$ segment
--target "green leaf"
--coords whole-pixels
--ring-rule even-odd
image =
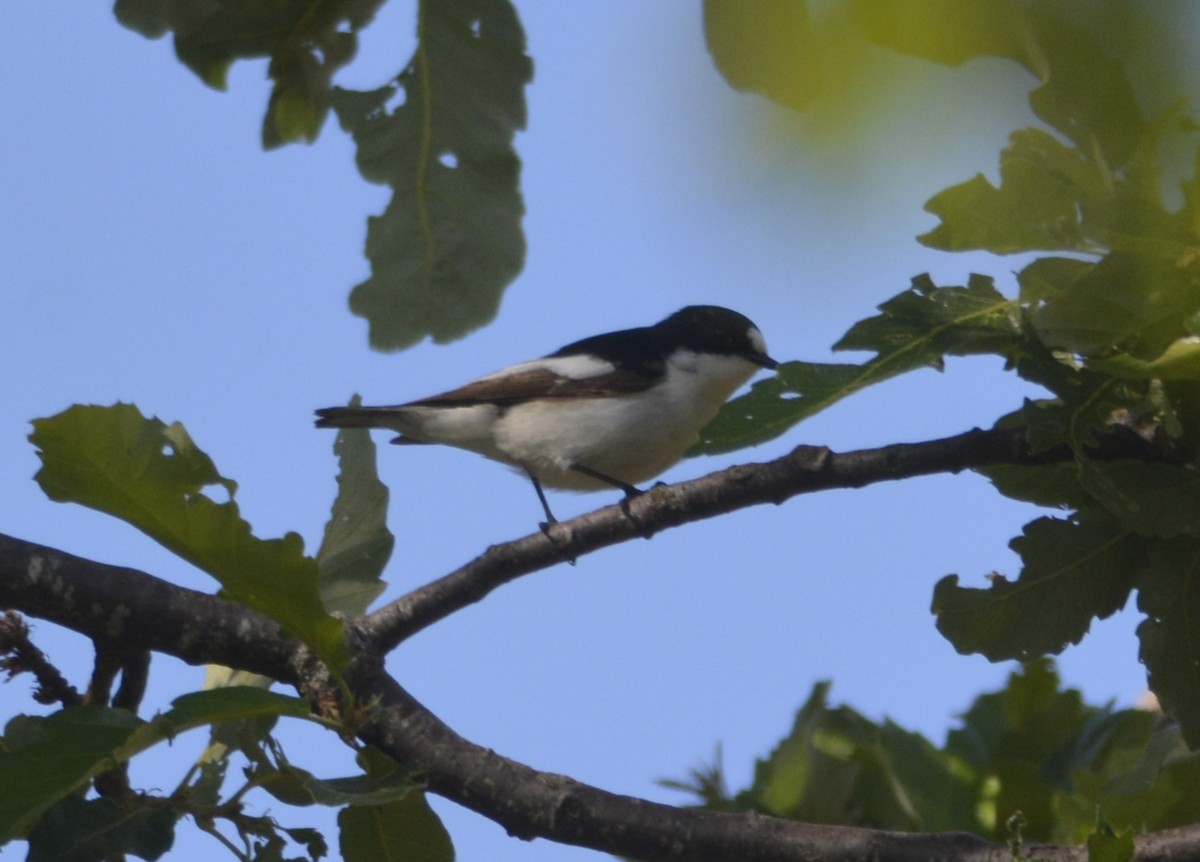
[[[338,815],[340,851],[345,862],[453,862],[455,855],[450,837],[440,819],[429,806],[424,794],[415,791],[398,800],[381,805],[363,805],[344,808]]]
[[[114,10],[120,24],[153,39],[173,31],[176,52],[180,60],[212,88],[225,89],[228,70],[238,60],[269,56],[268,75],[274,84],[263,126],[263,145],[268,148],[295,141],[315,141],[329,108],[332,78],[357,52],[357,32],[370,22],[383,0],[341,0],[316,4],[302,0],[247,3],[236,0],[210,0],[204,3],[179,3],[172,0],[117,0]]]
[[[307,702],[299,698],[248,686],[237,686],[189,693],[174,699],[171,710],[157,717],[150,722],[165,738],[188,729],[218,722],[268,716],[313,719],[311,709]]]
[[[1192,538],[1179,538],[1155,543],[1147,565],[1139,580],[1138,607],[1146,616],[1137,631],[1140,642],[1139,658],[1147,668],[1149,684],[1165,711],[1180,722],[1184,738],[1192,749],[1200,748],[1200,639],[1197,634],[1200,617],[1200,541]]]
[[[1200,536],[1200,471],[1190,465],[1176,465],[1160,463],[1127,461],[1121,462],[1093,463],[1090,468],[1103,477],[1107,487],[1114,489],[1116,493],[1102,501],[1111,514],[1118,518],[1122,527],[1144,536],[1166,538],[1182,534],[1194,537]]]
[[[1095,266],[1095,262],[1084,260],[1051,256],[1044,256],[1036,259],[1017,274],[1022,304],[1035,309],[1043,302],[1057,299],[1070,287],[1076,283]]]
[[[1134,832],[1132,828],[1126,830],[1119,834],[1115,833],[1109,826],[1105,825],[1089,836],[1087,840],[1088,862],[1132,862],[1135,850],[1134,837]]]
[[[1078,465],[1072,462],[1029,467],[1012,465],[996,465],[975,469],[979,473],[987,477],[1001,494],[1010,498],[1049,508],[1079,510],[1093,505],[1093,499],[1080,484]]]
[[[70,794],[48,810],[29,835],[29,852],[25,862],[97,862],[122,857],[127,854],[148,860],[157,860],[170,850],[173,844],[177,815],[169,800],[140,796],[124,799],[119,803],[107,798],[86,799]]]
[[[1121,378],[1132,379],[1200,380],[1200,338],[1193,335],[1173,341],[1159,356],[1148,361],[1133,356],[1127,353],[1118,353],[1105,357],[1088,359],[1087,366],[1098,372]]]
[[[293,805],[307,805],[316,804],[335,807],[350,805],[378,805],[401,799],[420,787],[419,783],[398,774],[385,781],[379,781],[367,776],[352,776],[329,779],[321,779],[289,763],[287,768],[264,782],[263,788],[283,801]]]
[[[705,0],[703,7],[704,29],[707,47],[718,70],[735,90],[758,93],[782,105],[802,111],[823,93],[825,83],[821,60],[822,48],[829,38],[828,28],[814,28],[806,0],[791,0],[785,3],[747,3],[742,0]]]
[[[404,349],[428,336],[438,343],[454,340],[493,319],[503,290],[522,269],[526,244],[520,224],[525,208],[518,187],[520,165],[512,141],[527,120],[523,89],[532,76],[532,63],[525,53],[525,37],[515,11],[507,0],[426,0],[418,5],[418,44],[415,55],[393,84],[366,93],[335,88],[331,102],[342,126],[355,137],[359,169],[369,181],[386,183],[396,192],[384,213],[369,220],[366,250],[373,271],[369,279],[355,287],[349,300],[352,312],[369,320],[371,346],[384,350]],[[402,93],[400,105],[390,105]]]
[[[1041,249],[1096,251],[1092,237],[1084,230],[1087,212],[1103,208],[1111,197],[1106,176],[1078,152],[1041,130],[1027,129],[1014,132],[1000,159],[1000,187],[993,186],[982,174],[938,193],[927,202],[924,209],[941,219],[941,224],[917,239],[930,247],[950,251],[981,249],[1003,254]]]
[[[1026,63],[1028,54],[1028,24],[1025,4],[1010,0],[853,0],[852,4],[855,20],[871,39],[882,46],[944,64],[958,66],[972,59],[989,56],[1002,57]]]
[[[838,350],[867,350],[877,352],[877,357],[861,365],[790,362],[780,367],[776,377],[754,384],[750,393],[726,404],[715,419],[701,432],[701,441],[688,453],[692,455],[725,452],[773,439],[803,419],[872,384],[918,368],[943,368],[944,356],[984,353],[1005,353],[1015,341],[1017,305],[996,291],[990,278],[972,275],[966,287],[937,287],[926,274],[913,279],[911,288],[879,306],[881,314],[858,323],[834,346]]]
[[[1087,10],[1076,8],[1074,16],[1062,13],[1070,7],[1066,4],[1030,6],[1030,18],[1040,43],[1031,50],[1040,53],[1042,83],[1030,96],[1031,106],[1038,117],[1071,140],[1081,152],[1098,152],[1103,162],[1115,168],[1124,167],[1133,157],[1147,128],[1122,60],[1107,53],[1088,29]]]
[[[217,805],[228,767],[230,750],[242,750],[252,761],[261,748],[262,742],[273,727],[277,716],[271,715],[259,716],[214,723],[210,733],[210,743],[197,760],[199,769],[195,779],[189,786],[189,796],[197,805]],[[202,689],[206,691],[229,687],[250,687],[268,690],[275,681],[269,677],[217,665],[206,665]]]
[[[873,747],[857,796],[871,820],[882,828],[929,832],[954,831],[978,831],[980,826],[975,801],[977,776],[957,757],[936,747],[920,734],[906,730],[887,719],[882,726],[878,744]]]
[[[156,744],[170,740],[183,731],[208,724],[257,716],[288,716],[311,719],[311,711],[304,700],[252,688],[228,688],[185,695],[173,701],[172,709],[146,722],[124,710],[95,707],[70,707],[44,718],[19,716],[10,721],[0,744],[0,843],[23,833],[41,813],[100,773],[116,767]]]
[[[986,808],[990,837],[994,840],[1006,837],[1006,818],[1015,811],[1024,813],[1026,835],[1052,841],[1054,834],[1056,798],[1067,788],[1070,778],[1064,779],[1062,768],[1052,768],[1064,747],[1070,747],[1086,722],[1101,711],[1084,706],[1078,690],[1060,690],[1058,677],[1049,661],[1034,661],[1010,675],[1004,690],[979,696],[964,717],[964,726],[949,733],[946,748],[969,764],[981,775],[981,807]]]
[[[42,812],[98,774],[118,764],[115,755],[144,722],[127,711],[94,707],[73,707],[44,718],[17,716],[7,724],[0,749],[0,844],[22,835]]]
[[[812,822],[839,822],[848,807],[858,769],[848,755],[853,752],[853,745],[831,728],[819,737],[818,732],[830,725],[827,697],[831,684],[826,681],[815,684],[806,702],[797,713],[791,733],[766,758],[756,763],[753,785],[747,793],[764,813]]]
[[[1144,360],[1155,360],[1187,334],[1184,322],[1200,308],[1200,283],[1174,262],[1144,255],[1110,253],[1095,266],[1085,270],[1058,295],[1034,310],[1031,319],[1038,334],[1049,347],[1087,356],[1103,355],[1115,348]]]
[[[338,490],[316,559],[319,567],[318,586],[323,603],[329,612],[339,612],[351,617],[363,614],[372,601],[387,587],[380,577],[393,549],[394,537],[386,525],[389,490],[379,479],[376,469],[376,448],[367,429],[341,429],[335,438],[334,447],[341,469],[337,479]],[[357,395],[349,403],[357,407],[362,400]]]
[[[973,798],[973,777],[956,758],[938,751],[927,740],[888,721],[879,727],[848,707],[829,708],[826,702],[829,683],[818,683],[796,717],[792,731],[766,759],[757,762],[753,786],[737,796],[736,810],[753,810],[807,822],[852,824],[894,830],[976,829]]]
[[[347,659],[342,623],[327,613],[317,592],[318,563],[303,554],[303,541],[291,532],[281,539],[263,540],[254,537],[233,501],[218,503],[204,494],[207,487],[221,486],[232,496],[236,485],[220,476],[210,458],[197,448],[182,426],[144,418],[134,405],[119,404],[109,407],[77,405],[52,418],[35,420],[31,441],[38,447],[43,466],[35,477],[47,495],[57,501],[74,502],[111,514],[133,525],[176,554],[216,578],[230,598],[265,613],[308,644],[331,666],[339,669]]]
[[[1126,602],[1145,551],[1145,542],[1104,516],[1096,515],[1074,522],[1043,517],[1028,524],[1010,546],[1023,557],[1023,570],[1014,583],[997,574],[988,589],[959,587],[957,575],[946,575],[935,587],[932,609],[937,617],[937,628],[961,653],[981,653],[993,661],[1015,658],[1025,660],[1056,652],[1082,639],[1094,618],[1103,619],[1120,609]]]

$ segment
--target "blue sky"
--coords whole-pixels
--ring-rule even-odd
[[[837,138],[778,134],[801,124],[757,97],[734,93],[711,67],[696,3],[520,4],[535,66],[528,131],[519,136],[529,249],[526,269],[508,291],[496,322],[462,341],[387,355],[367,350],[365,323],[346,310],[347,291],[368,274],[362,252],[366,216],[383,209],[387,192],[358,178],[349,141],[331,121],[317,144],[263,154],[257,140],[267,93],[264,62],[236,65],[226,94],[209,90],[175,60],[169,41],[150,42],[119,27],[103,4],[50,4],[13,0],[0,6],[0,70],[7,115],[0,127],[0,306],[4,409],[0,414],[0,530],[86,557],[137,567],[198,590],[216,585],[130,528],[96,512],[49,502],[30,478],[38,467],[27,422],[79,403],[135,402],[146,414],[182,423],[239,489],[237,501],[260,537],[298,530],[315,551],[334,491],[333,435],[311,428],[311,411],[360,392],[370,404],[425,396],[595,332],[651,323],[691,302],[732,306],[758,322],[775,358],[826,361],[838,336],[923,271],[948,284],[984,271],[1010,293],[1019,260],[934,253],[912,239],[935,224],[920,206],[935,191],[982,171],[992,176],[1008,131],[1028,122],[1021,71],[978,63],[958,73],[906,62],[915,87],[939,90]],[[928,607],[934,582],[951,571],[978,586],[989,571],[1016,572],[1007,541],[1039,512],[999,497],[982,478],[967,474],[805,497],[668,532],[519,580],[402,646],[389,663],[400,682],[460,733],[507,756],[614,791],[670,802],[686,801],[653,783],[710,760],[718,742],[735,788],[784,733],[815,680],[833,679],[833,699],[939,739],[975,694],[998,685],[1011,668],[957,655],[935,631]],[[392,487],[391,527],[398,537],[384,601],[455,568],[490,545],[534,530],[541,511],[526,481],[467,452],[381,447],[380,475]],[[768,445],[720,458],[687,460],[663,478],[685,479],[737,462],[772,458],[803,442],[844,450],[947,435],[988,424],[1032,393],[991,361],[963,361],[891,382],[835,407]],[[1133,703],[1145,686],[1132,634],[1137,618],[1128,612],[1104,623],[1060,660],[1061,673],[1093,702]],[[591,851],[516,841],[474,814],[438,801],[463,860],[587,860]],[[377,87],[404,64],[412,44],[412,6],[394,1],[364,36],[361,58],[338,82]],[[284,737],[295,762],[326,776],[350,772],[350,754],[331,736],[303,728]],[[35,640],[79,683],[89,670],[88,643],[39,623]],[[140,769],[148,785],[171,789],[202,742],[196,733]],[[160,656],[152,668],[150,706],[199,685],[202,672]],[[184,829],[173,859],[212,859],[212,840]],[[553,495],[559,517],[615,501],[609,495]],[[264,800],[287,826],[318,817]],[[10,709],[28,700],[22,679],[3,692]]]

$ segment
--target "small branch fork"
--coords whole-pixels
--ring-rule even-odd
[[[801,447],[776,461],[733,468],[690,482],[655,488],[634,499],[551,526],[548,531],[493,547],[465,566],[350,624],[349,641],[355,656],[346,680],[358,703],[376,705],[356,728],[359,738],[422,770],[429,789],[495,821],[521,839],[541,838],[647,860],[857,860],[1010,862],[1011,849],[960,833],[908,834],[798,823],[752,814],[732,814],[681,809],[606,792],[563,776],[537,771],[460,738],[383,670],[384,654],[408,637],[518,577],[614,544],[755,504],[780,503],[799,494],[1005,463],[1029,465],[1069,461],[1073,453],[1065,449],[1031,454],[1019,430],[970,431],[947,439],[838,454],[823,448]],[[0,605],[55,622],[107,644],[119,645],[123,657],[156,650],[196,665],[214,663],[264,674],[295,687],[315,703],[332,695],[312,681],[310,652],[260,613],[176,586],[136,570],[107,565],[0,534]],[[1200,859],[1199,825],[1137,837],[1136,862]],[[1092,455],[1106,459],[1157,458],[1143,441],[1114,439]],[[1027,845],[1026,856],[1050,862],[1084,862],[1086,848]],[[65,693],[45,670],[38,677],[41,689]]]

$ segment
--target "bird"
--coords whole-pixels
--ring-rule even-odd
[[[447,392],[393,406],[340,406],[316,410],[318,428],[382,428],[398,432],[395,444],[441,444],[472,451],[524,473],[532,482],[547,520],[542,529],[556,522],[543,487],[577,491],[622,490],[628,500],[643,492],[637,487],[677,463],[729,397],[761,369],[774,370],[780,364],[768,355],[761,330],[746,316],[721,306],[692,304],[653,325],[606,333],[575,341],[543,357],[511,365]]]

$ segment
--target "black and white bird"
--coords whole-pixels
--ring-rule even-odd
[[[580,491],[618,488],[630,496],[640,493],[636,484],[655,477],[679,461],[726,400],[758,370],[776,368],[758,328],[746,316],[719,306],[688,306],[652,326],[601,334],[572,343],[547,356],[513,365],[445,393],[393,406],[325,408],[317,411],[316,427],[362,427],[391,429],[400,433],[393,444],[442,444],[469,450],[522,471],[531,479],[550,524],[555,522],[542,486]]]

